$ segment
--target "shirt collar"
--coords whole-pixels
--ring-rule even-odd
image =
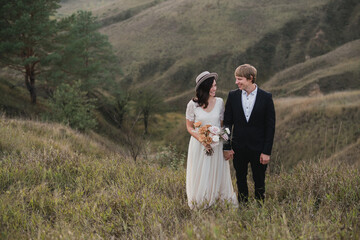
[[[249,95],[253,96],[257,94],[258,88],[258,87],[255,83],[255,88]],[[242,94],[247,96],[247,92],[243,90],[242,93]]]

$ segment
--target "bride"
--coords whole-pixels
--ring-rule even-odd
[[[196,79],[196,88],[195,86],[196,96],[187,104],[186,115],[186,122],[187,130],[191,135],[188,149],[187,164],[186,187],[186,191],[188,199],[188,204],[191,209],[205,207],[210,207],[217,200],[226,200],[232,203],[236,206],[238,205],[237,198],[232,185],[229,162],[224,159],[223,152],[223,145],[219,144],[213,147],[205,143],[201,143],[199,140],[200,135],[196,131],[194,127],[194,123],[201,122],[203,126],[209,124],[213,126],[221,127],[224,115],[224,106],[223,99],[215,96],[217,87],[216,82],[218,77],[217,73],[212,73],[205,71],[198,75]],[[206,150],[213,151],[212,155],[206,154]]]

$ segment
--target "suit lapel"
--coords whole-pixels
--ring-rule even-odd
[[[246,122],[247,122],[246,119],[243,107],[242,100],[242,90],[239,89],[238,94],[238,100],[237,102],[241,105],[239,106],[241,119],[242,119]]]
[[[262,96],[262,90],[259,88],[258,88],[256,97],[253,109],[250,116],[249,121],[249,123],[252,119],[254,114],[257,110],[261,104]]]

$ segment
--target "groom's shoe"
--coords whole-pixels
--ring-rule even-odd
[[[264,199],[255,199],[257,204],[259,208],[262,208],[264,205],[264,201],[265,203]]]
[[[248,207],[249,200],[248,202],[248,196],[242,195],[244,194],[239,194],[238,196],[239,208],[244,208]]]
[[[248,209],[250,205],[249,202],[240,202],[239,205],[239,209],[243,210]]]
[[[259,200],[264,201],[265,197],[265,188],[263,187],[259,188],[255,188],[255,199]]]
[[[248,195],[246,195],[241,193],[239,194],[238,195],[238,199],[239,203],[247,203],[248,201]]]

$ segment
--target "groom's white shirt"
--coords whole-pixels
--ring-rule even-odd
[[[247,96],[247,92],[243,90],[242,93],[242,105],[247,122],[248,122],[252,112],[255,102],[257,94],[258,88],[256,84],[255,85],[256,87],[254,91],[253,91],[248,95]]]

